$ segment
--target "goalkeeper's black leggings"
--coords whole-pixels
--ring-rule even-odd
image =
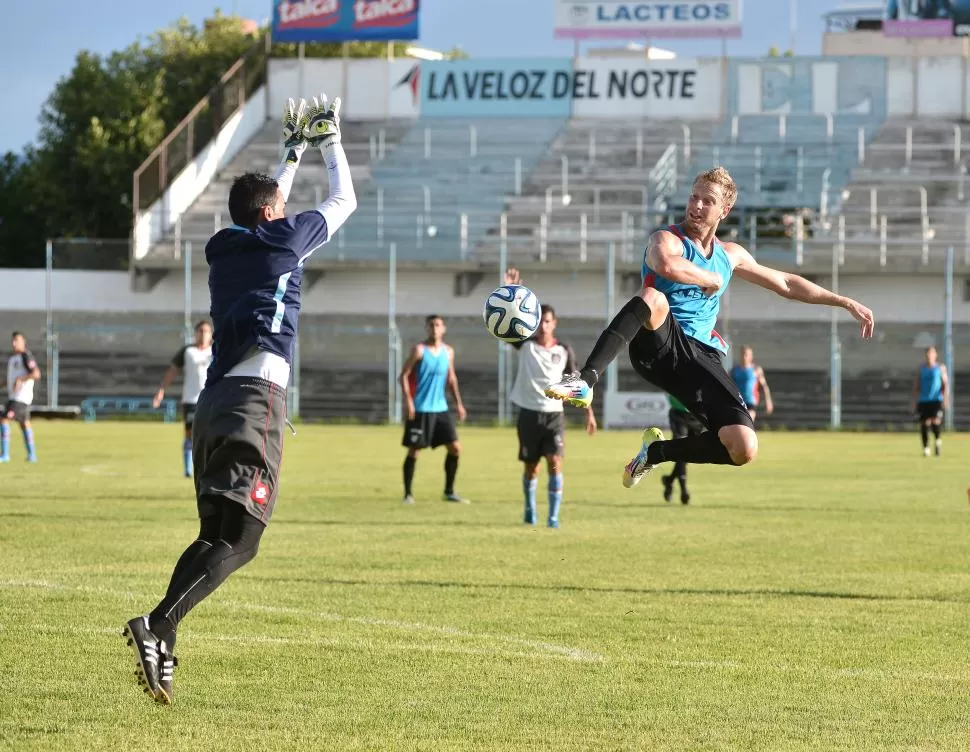
[[[233,573],[255,557],[265,525],[247,512],[241,504],[220,497],[207,506],[216,511],[200,519],[200,535],[181,555],[173,571],[165,597],[149,615],[149,627],[159,639],[165,640],[170,650],[174,650],[175,636],[178,625],[188,612],[209,595]]]

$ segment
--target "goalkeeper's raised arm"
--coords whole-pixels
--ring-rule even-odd
[[[303,136],[306,143],[320,149],[328,171],[329,195],[317,208],[325,219],[331,237],[346,221],[358,206],[346,155],[342,146],[339,116],[341,104],[340,98],[335,98],[330,106],[324,94],[318,100],[315,96],[304,116]]]

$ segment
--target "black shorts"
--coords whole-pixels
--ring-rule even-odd
[[[668,415],[671,428],[674,438],[682,438],[692,435],[697,435],[703,433],[707,430],[698,418],[688,412],[672,409],[671,408]]]
[[[662,326],[654,332],[642,327],[630,343],[629,354],[634,370],[648,382],[678,399],[708,429],[716,432],[724,426],[741,425],[754,428],[748,409],[733,380],[724,368],[718,351],[687,336],[674,318],[669,315]]]
[[[565,416],[563,412],[541,412],[520,408],[517,420],[517,431],[519,442],[519,460],[528,463],[538,463],[543,456],[562,456],[564,451]]]
[[[182,410],[183,422],[186,429],[192,429],[197,409],[197,404],[187,403],[182,403]]]
[[[30,406],[29,404],[13,400],[9,400],[5,405],[3,417],[9,420],[14,420],[20,423],[27,423],[30,419]]]
[[[265,524],[269,522],[276,503],[282,455],[286,402],[286,391],[281,387],[259,378],[224,377],[203,391],[196,406],[193,434],[193,455],[195,484],[200,518],[213,515],[221,497],[243,505],[248,513]]]
[[[942,401],[930,401],[928,402],[919,402],[917,406],[917,411],[920,421],[942,419],[944,415],[944,410]]]
[[[458,435],[448,411],[441,412],[417,412],[413,420],[406,420],[402,445],[410,449],[435,448],[458,441]]]

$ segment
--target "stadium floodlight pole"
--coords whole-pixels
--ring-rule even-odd
[[[830,426],[833,431],[841,428],[841,348],[838,331],[838,307],[831,307],[830,349]],[[838,222],[838,232],[837,241],[833,244],[831,273],[832,292],[839,294],[839,270],[840,262],[844,254],[845,232],[845,215],[840,215]]]
[[[184,245],[184,293],[183,316],[183,328],[184,344],[189,345],[193,342],[192,323],[192,295],[191,291],[192,279],[192,245],[191,241],[186,241]]]
[[[54,352],[53,311],[52,288],[53,262],[53,241],[49,238],[46,242],[45,306],[46,310],[46,342],[47,396],[49,405],[56,408],[56,393],[54,381],[55,373],[53,366]]]
[[[789,49],[791,54],[795,55],[795,43],[797,31],[797,0],[790,0],[789,5]]]
[[[498,420],[500,425],[506,425],[507,415],[506,407],[507,403],[506,362],[506,345],[500,341],[498,345]],[[499,269],[499,286],[505,283],[505,273],[508,267],[507,222],[507,214],[503,212],[500,219]]]
[[[397,245],[394,241],[389,246],[388,289],[388,423],[393,424],[399,424],[401,417],[401,406],[402,398],[397,377],[400,365],[400,339],[398,335],[396,320],[397,268]]]
[[[955,371],[954,364],[955,360],[953,338],[953,298],[954,276],[954,246],[949,246],[946,252],[945,275],[944,343],[944,362],[946,366],[948,379],[948,395],[949,409],[945,410],[944,415],[945,428],[949,431],[954,430],[955,392]]]
[[[616,272],[616,246],[615,241],[609,241],[606,270],[606,321],[607,327],[614,316],[616,304],[616,286],[615,282]],[[618,389],[618,383],[617,360],[614,360],[607,369],[606,388],[607,394],[614,394]]]

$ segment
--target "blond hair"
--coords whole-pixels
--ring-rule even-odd
[[[702,182],[720,186],[722,190],[724,201],[727,206],[732,208],[737,198],[737,187],[734,180],[726,168],[722,166],[717,166],[699,174],[696,177],[694,183]]]

